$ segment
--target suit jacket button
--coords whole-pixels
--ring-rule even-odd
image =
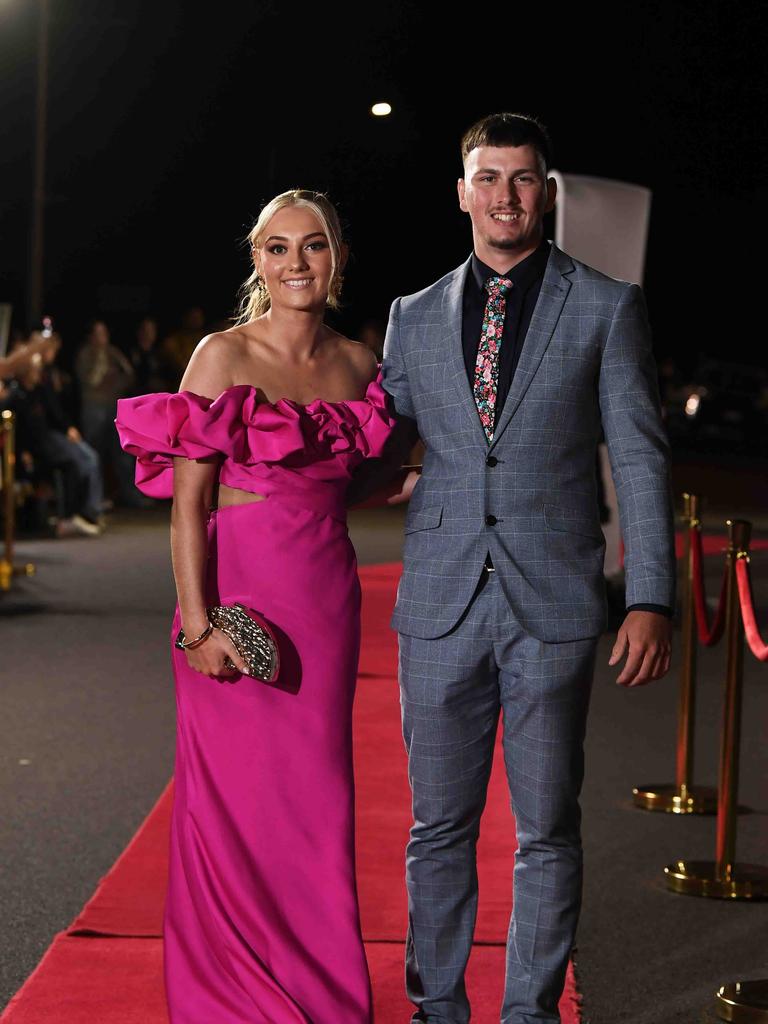
[[[493,526],[497,524],[497,517],[491,514],[488,514],[485,519],[486,525]]]
[[[497,457],[491,455],[486,458],[486,465],[493,468],[497,465],[498,461]]]

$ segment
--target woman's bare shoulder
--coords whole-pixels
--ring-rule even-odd
[[[215,350],[217,354],[221,354],[226,350],[235,351],[246,344],[253,336],[254,332],[251,324],[236,324],[231,327],[206,335],[199,343],[198,347],[204,345]]]
[[[234,370],[246,340],[245,334],[240,326],[211,333],[202,338],[195,348],[182,378],[179,390],[188,390],[205,397],[216,398],[224,390],[233,384]]]

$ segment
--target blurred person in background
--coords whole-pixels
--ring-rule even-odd
[[[85,340],[76,357],[75,370],[80,386],[82,435],[100,456],[103,472],[109,465],[113,468],[120,503],[128,508],[150,508],[154,503],[139,492],[134,483],[134,461],[120,449],[113,425],[118,399],[129,394],[135,379],[134,369],[125,355],[111,343],[109,330],[104,320],[94,319],[90,325]]]
[[[52,393],[60,411],[60,416],[66,419],[70,425],[78,423],[79,413],[79,392],[77,384],[72,374],[63,368],[59,360],[62,349],[62,339],[60,334],[54,332],[49,338],[49,343],[42,353],[42,361],[44,369],[44,380]]]
[[[200,307],[195,306],[190,308],[183,314],[181,326],[164,339],[161,350],[171,378],[169,382],[172,391],[177,388],[193,352],[205,333],[205,314]]]
[[[97,451],[83,438],[75,422],[75,397],[72,377],[56,363],[63,342],[59,334],[53,334],[50,339],[51,344],[42,354],[41,380],[39,385],[42,404],[48,428],[43,438],[43,455],[50,464],[59,466],[72,465],[72,473],[76,477],[78,494],[76,515],[103,530],[106,524],[103,514],[105,507],[102,469]]]
[[[10,380],[26,370],[30,365],[39,360],[43,352],[51,346],[51,339],[38,332],[33,332],[26,341],[21,335],[17,337],[7,355],[0,355],[0,380]]]
[[[165,391],[171,385],[174,374],[169,369],[157,343],[158,339],[158,323],[152,316],[146,316],[137,325],[134,340],[128,355],[134,374],[134,379],[131,394],[151,393]]]
[[[45,361],[55,359],[56,347],[48,346],[45,357],[41,355],[26,365],[6,391],[4,402],[16,414],[16,449],[20,475],[28,477],[36,485],[46,481],[55,485],[52,479],[54,470],[60,471],[62,485],[59,491],[54,526],[55,536],[60,537],[79,535],[96,537],[102,532],[101,511],[101,478],[97,455],[81,438],[77,429],[64,414],[50,380]]]

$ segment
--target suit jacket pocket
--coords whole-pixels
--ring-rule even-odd
[[[597,509],[593,518],[582,510],[568,509],[548,503],[544,503],[543,508],[545,521],[548,527],[555,530],[574,533],[591,537],[601,540],[603,535],[597,516]]]
[[[406,518],[404,530],[405,534],[413,533],[422,530],[432,529],[439,526],[442,519],[443,505],[434,505],[425,507],[417,510],[409,509]]]

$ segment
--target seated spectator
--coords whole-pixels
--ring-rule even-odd
[[[67,422],[41,360],[29,364],[7,389],[4,400],[6,407],[12,408],[16,416],[16,450],[19,473],[37,483],[57,470],[61,472],[63,484],[54,529],[56,537],[77,535],[97,536],[102,532],[101,505],[102,495],[100,470],[96,453],[82,441],[76,427]]]

